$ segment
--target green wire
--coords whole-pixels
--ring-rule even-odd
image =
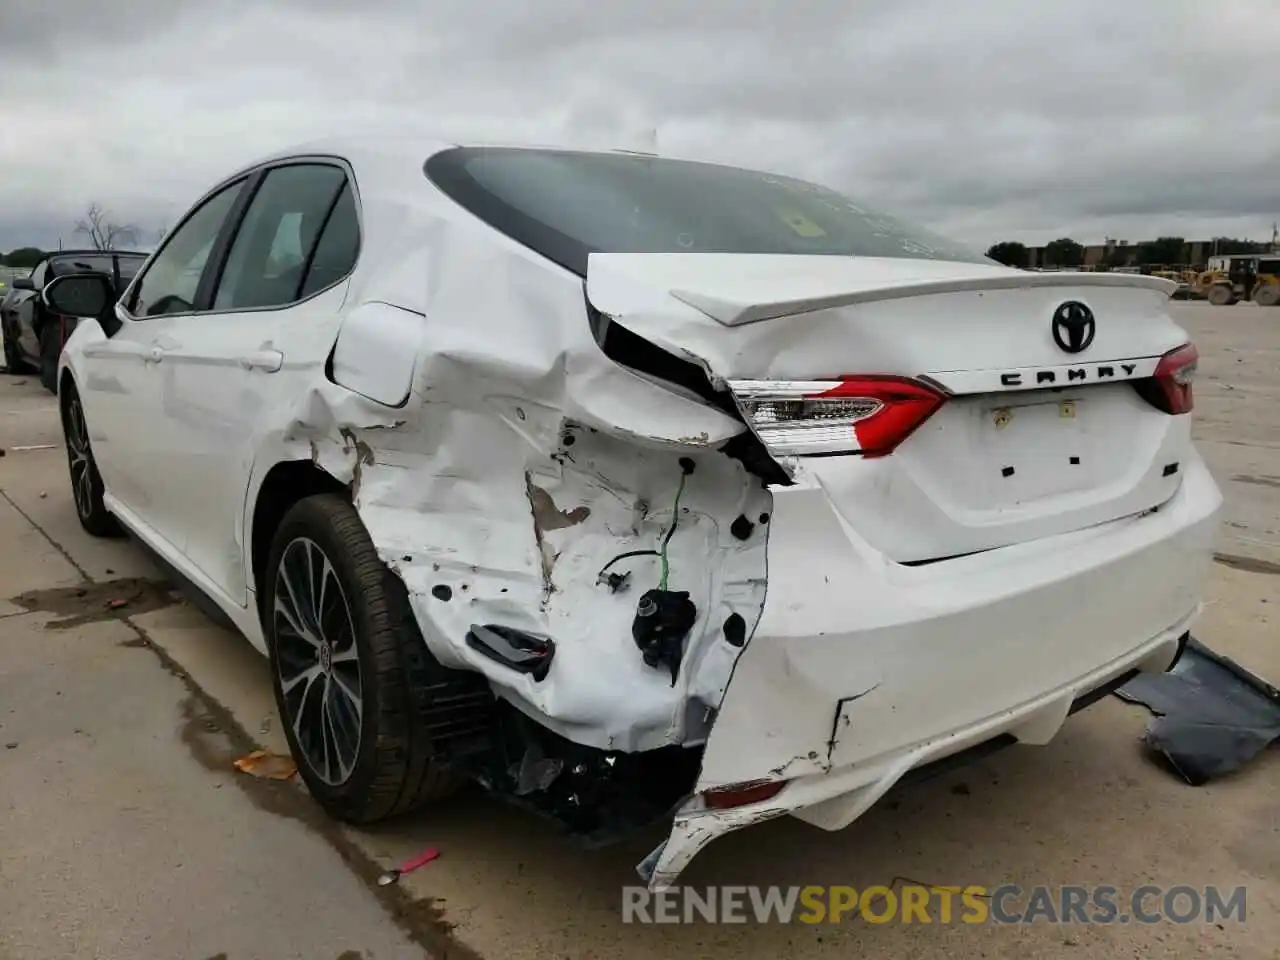
[[[667,547],[678,522],[678,514],[680,501],[685,485],[687,474],[682,473],[673,505],[673,517],[672,522],[662,542],[660,552],[661,575],[659,589],[665,591],[668,585],[669,571],[669,565],[667,555]]]

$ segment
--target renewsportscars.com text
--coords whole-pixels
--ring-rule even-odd
[[[975,885],[952,887],[908,884],[859,888],[850,886],[758,887],[754,886],[682,887],[653,892],[639,886],[622,888],[622,920],[626,923],[835,923],[857,920],[873,923],[936,924],[1030,924],[1039,922],[1093,925],[1126,924],[1245,922],[1246,916],[1246,887],[1142,885],[1129,891],[1106,885],[1020,886],[1012,883],[991,888]]]

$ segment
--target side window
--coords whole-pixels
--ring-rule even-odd
[[[147,317],[180,312],[189,312],[195,309],[196,291],[212,250],[231,210],[245,183],[243,179],[228,186],[210,198],[178,227],[134,286],[127,309],[137,317]]]
[[[344,278],[354,268],[359,249],[360,237],[357,210],[351,185],[349,180],[344,186],[315,247],[300,293],[300,298],[305,298]]]
[[[49,260],[44,260],[36,265],[29,276],[37,290],[42,289],[49,276]]]
[[[325,164],[293,164],[269,170],[252,200],[231,248],[214,300],[214,310],[232,310],[285,305],[299,299],[308,260],[335,199],[346,181],[342,168]]]

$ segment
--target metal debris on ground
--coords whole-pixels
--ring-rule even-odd
[[[1178,663],[1166,674],[1139,674],[1115,692],[1122,699],[1145,706],[1155,715],[1148,725],[1143,740],[1147,749],[1165,760],[1187,783],[1197,786],[1235,770],[1280,739],[1280,691],[1239,665],[1191,638]]]
[[[439,848],[431,847],[414,857],[409,859],[396,868],[389,869],[379,876],[377,882],[379,886],[387,886],[398,882],[402,876],[420,868],[438,858],[440,854]]]
[[[282,781],[291,779],[297,773],[297,766],[291,758],[258,750],[236,760],[234,764],[239,771],[258,778]]]

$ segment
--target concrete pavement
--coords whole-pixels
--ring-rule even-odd
[[[265,664],[244,640],[214,625],[170,592],[148,560],[128,542],[94,540],[81,533],[70,501],[54,403],[33,378],[0,378],[0,631],[0,960],[42,960],[55,957],[342,960],[420,956],[540,958],[796,956],[1179,957],[1215,951],[1238,957],[1273,957],[1280,930],[1280,821],[1275,817],[1280,761],[1268,754],[1237,776],[1192,789],[1148,763],[1138,746],[1146,714],[1111,697],[1071,720],[1058,740],[1044,748],[1018,747],[940,779],[898,791],[843,833],[827,834],[792,820],[773,822],[717,841],[685,875],[690,884],[980,884],[1247,885],[1248,924],[985,927],[909,924],[623,926],[620,888],[658,835],[590,855],[569,847],[543,823],[470,791],[433,810],[369,831],[349,831],[325,820],[296,783],[277,784],[235,773],[231,761],[256,746],[283,751]],[[1229,500],[1229,523],[1198,637],[1271,679],[1280,680],[1276,622],[1280,582],[1280,309],[1175,307],[1202,347],[1197,433]],[[373,884],[378,871],[431,845],[442,850],[441,859],[388,889]]]

